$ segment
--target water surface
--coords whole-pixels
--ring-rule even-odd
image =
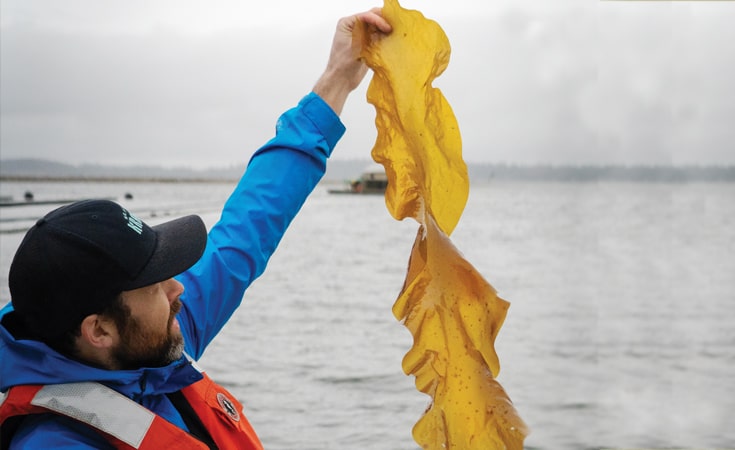
[[[469,202],[451,240],[512,306],[496,343],[501,365],[500,380],[531,429],[527,449],[582,449],[608,447],[650,447],[735,448],[735,429],[732,425],[735,394],[735,184],[555,183],[507,183],[472,185]],[[202,358],[201,365],[242,400],[248,416],[268,449],[417,449],[409,431],[427,405],[428,398],[414,389],[413,380],[401,373],[401,359],[411,345],[409,332],[391,316],[391,307],[400,290],[417,226],[412,221],[397,222],[388,215],[381,196],[334,196],[319,186],[287,233],[265,273],[247,292],[242,306]],[[1,194],[20,196],[28,188],[37,195],[80,195],[113,196],[151,224],[185,213],[198,212],[211,226],[230,187],[219,184],[10,183],[0,184]],[[7,270],[22,233],[1,233],[0,238],[0,303],[8,302]],[[41,207],[0,210],[1,229],[22,228],[43,212]],[[123,199],[125,191],[134,194],[133,200]]]

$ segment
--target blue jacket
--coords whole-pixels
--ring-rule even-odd
[[[210,231],[204,255],[196,264],[177,278],[186,288],[181,298],[183,307],[178,317],[185,343],[185,352],[197,361],[240,304],[245,290],[264,270],[267,262],[294,217],[325,172],[327,159],[345,130],[338,117],[322,99],[312,92],[302,99],[298,106],[281,115],[276,128],[276,136],[254,154],[245,173],[225,205],[220,220]],[[186,430],[184,422],[165,394],[177,391],[201,379],[202,375],[185,356],[166,367],[119,371],[98,369],[66,358],[39,341],[16,340],[5,327],[0,326],[0,392],[6,392],[11,386],[29,384],[53,384],[82,381],[97,381],[131,398],[169,421]],[[12,449],[86,449],[109,448],[109,444],[94,431],[60,416],[42,415],[27,417],[13,439]],[[0,312],[0,319],[13,310],[9,303]]]

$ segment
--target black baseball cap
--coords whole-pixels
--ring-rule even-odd
[[[199,216],[191,215],[150,227],[117,203],[106,200],[84,200],[60,207],[39,220],[30,228],[20,245],[10,266],[9,283],[13,308],[33,334],[43,338],[55,338],[78,325],[86,315],[102,312],[122,291],[132,290],[166,280],[190,268],[203,254],[207,239],[206,227]]]

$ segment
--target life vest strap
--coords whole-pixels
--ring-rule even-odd
[[[32,405],[39,406],[70,417],[111,435],[134,448],[139,448],[155,417],[154,413],[119,393],[101,384],[92,382],[80,382],[43,386],[31,401]],[[105,409],[95,407],[90,410],[89,405],[105,405]]]

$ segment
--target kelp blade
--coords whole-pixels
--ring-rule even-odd
[[[414,337],[414,344],[403,359],[404,373],[415,375],[417,389],[432,396],[432,404],[413,429],[414,438],[424,449],[522,449],[527,429],[503,388],[494,378],[499,373],[499,362],[494,347],[494,341],[506,315],[509,304],[497,296],[496,291],[461,254],[429,216],[419,231],[411,255],[407,278],[401,293],[393,308],[396,318],[403,321]]]
[[[372,152],[373,159],[385,167],[389,182],[385,197],[388,210],[398,221],[410,216],[419,221],[423,208],[431,211],[441,229],[449,235],[457,224],[467,201],[469,190],[467,168],[462,158],[460,130],[451,107],[439,89],[432,87],[431,82],[448,66],[450,51],[449,41],[437,22],[425,19],[420,12],[402,9],[396,1],[386,1],[383,14],[395,30],[384,39],[372,40],[369,33],[363,33],[361,56],[374,73],[368,91],[368,101],[376,107],[377,140]]]

